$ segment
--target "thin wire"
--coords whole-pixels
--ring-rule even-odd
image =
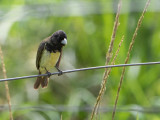
[[[48,111],[65,112],[73,112],[77,111],[86,112],[91,112],[93,108],[94,107],[86,106],[74,106],[58,105],[43,105],[35,106],[37,105],[31,106],[26,106],[12,105],[13,110],[14,110],[18,111],[17,110],[21,111],[23,110],[40,111]],[[160,107],[151,107],[135,106],[121,106],[117,108],[117,111],[120,112],[135,112],[155,114],[159,114],[160,112]],[[108,107],[107,105],[107,107],[103,106],[104,107],[101,107],[99,112],[104,113],[108,113],[113,111],[113,107],[112,106]],[[7,110],[7,106],[5,105],[0,105],[0,111],[4,111]]]
[[[62,73],[68,73],[82,71],[91,70],[95,69],[110,68],[118,67],[122,67],[127,66],[125,67],[130,66],[136,66],[149,65],[160,64],[160,62],[149,62],[145,63],[138,63],[126,64],[112,65],[103,66],[91,67],[78,69],[68,70],[62,71]],[[38,75],[34,75],[26,76],[11,78],[3,79],[0,79],[0,82],[7,81],[15,80],[22,79],[32,78],[42,76],[48,76],[48,74],[42,74]],[[61,72],[53,72],[55,73],[51,73],[51,75],[61,74],[59,73]]]

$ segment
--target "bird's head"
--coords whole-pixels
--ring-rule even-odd
[[[67,43],[67,36],[65,32],[61,30],[60,30],[56,31],[56,32],[52,34],[51,39],[51,43],[57,46],[57,45],[60,46],[58,45],[62,46],[65,46]]]

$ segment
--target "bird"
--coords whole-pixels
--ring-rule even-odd
[[[42,88],[46,88],[48,85],[49,79],[51,75],[50,70],[55,67],[59,72],[58,76],[59,75],[62,75],[62,71],[59,68],[60,63],[62,55],[62,51],[63,47],[67,44],[67,36],[65,32],[61,30],[59,30],[53,33],[53,34],[42,41],[39,46],[37,51],[36,62],[36,67],[39,72],[39,75],[42,74],[48,74],[48,76],[39,76],[37,78],[34,85],[34,89],[38,89],[41,84],[41,86]]]

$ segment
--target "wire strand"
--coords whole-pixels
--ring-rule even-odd
[[[83,112],[92,112],[93,107],[89,106],[75,106],[59,105],[49,105],[43,104],[41,105],[24,106],[18,105],[12,105],[13,110],[18,111],[18,110],[20,111],[24,110],[35,111],[46,111],[44,112],[48,111],[63,112],[78,112],[76,111]],[[159,114],[160,112],[160,107],[155,106],[153,107],[138,106],[140,105],[133,106],[131,105],[129,106],[119,106],[117,109],[118,112],[137,112],[142,113],[155,114]],[[114,106],[104,106],[102,107],[101,107],[99,112],[103,113],[107,113],[112,112],[114,108],[112,107]],[[7,110],[7,105],[0,105],[0,111],[4,111]]]
[[[62,71],[62,73],[68,73],[82,71],[91,70],[95,69],[110,68],[118,67],[122,67],[127,66],[125,67],[130,66],[138,66],[147,65],[151,65],[160,64],[160,62],[147,62],[145,63],[139,63],[125,64],[111,65],[103,66],[91,67],[78,69],[68,70]],[[34,75],[26,76],[11,78],[3,79],[0,79],[0,82],[7,81],[17,80],[22,79],[32,78],[42,76],[48,76],[48,74],[42,74],[38,75]],[[53,72],[55,73],[51,73],[51,75],[61,74],[59,73],[61,72]]]

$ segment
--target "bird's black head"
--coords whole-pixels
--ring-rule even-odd
[[[65,32],[61,30],[60,30],[56,31],[56,32],[52,34],[51,39],[51,43],[56,46],[65,46],[67,43],[67,36]]]

